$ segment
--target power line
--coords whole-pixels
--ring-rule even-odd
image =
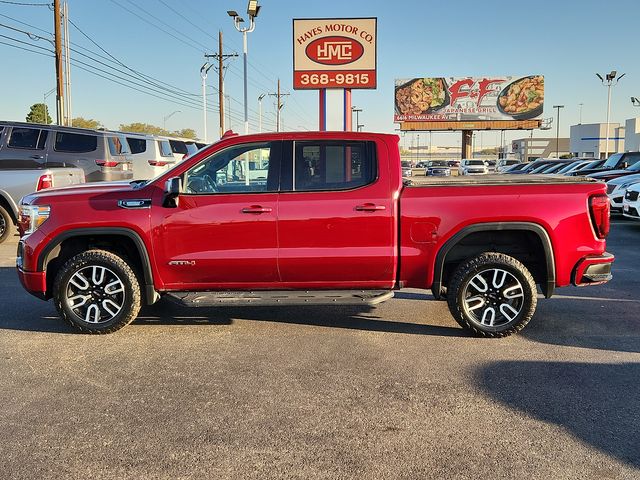
[[[12,1],[0,0],[0,3],[13,5],[24,6],[33,6],[48,7],[52,5],[51,3],[32,3],[20,2]]]
[[[111,54],[88,35],[74,22],[69,21],[83,36],[108,56],[108,58],[101,54],[73,42],[74,46],[109,62],[114,63],[136,74],[143,84],[135,82],[130,78],[114,75],[110,72],[99,68],[94,65],[78,60],[76,67],[100,77],[142,93],[189,108],[200,109],[202,106],[194,107],[195,97],[199,96],[144,74],[130,67]],[[74,48],[74,52],[92,61],[124,75],[128,74]],[[46,30],[0,13],[1,16],[23,25],[50,35]],[[51,42],[52,40],[14,27],[6,26],[6,27],[29,36],[33,40],[43,39]],[[11,40],[50,52],[48,49],[12,38],[7,37]],[[241,121],[239,114],[234,113],[230,115],[236,121]],[[50,56],[24,47],[24,51]],[[256,126],[255,116],[251,115],[252,126]],[[227,95],[230,100],[239,103],[239,101],[231,96]],[[89,68],[93,68],[105,74],[101,75]],[[180,98],[165,98],[170,94]],[[17,45],[2,43],[18,49]],[[120,81],[105,76],[112,75]],[[211,103],[207,103],[208,111],[211,107]],[[161,84],[168,85],[169,89]],[[160,97],[156,95],[164,95],[165,97]],[[255,110],[251,109],[256,114]]]
[[[44,53],[24,47],[23,47],[6,42],[0,41],[0,44],[3,44],[11,47],[30,52],[49,57],[53,57],[54,56],[52,52],[47,49],[42,48],[44,47],[39,47],[52,53],[50,54]]]
[[[194,44],[188,42],[183,39],[188,38],[182,32],[178,32],[182,35],[182,38],[160,27],[156,24],[152,22],[121,4],[116,0],[109,0],[113,3],[146,23],[168,35],[186,45],[197,50],[202,53],[203,49],[206,50],[208,48],[203,46],[202,50],[199,46],[193,46],[199,42],[195,42]],[[154,18],[165,25],[167,25],[166,23],[154,16],[143,10],[144,13]],[[135,4],[132,5],[136,6]]]

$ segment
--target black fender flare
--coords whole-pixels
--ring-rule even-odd
[[[147,303],[151,304],[158,300],[159,296],[154,287],[153,274],[149,255],[146,246],[139,234],[129,228],[117,227],[98,227],[94,228],[81,228],[68,230],[54,237],[44,248],[37,259],[36,266],[37,271],[45,271],[49,262],[49,257],[53,250],[66,240],[71,238],[91,235],[91,236],[114,235],[124,236],[132,240],[137,250],[141,260],[145,286],[145,291]]]
[[[464,238],[473,233],[485,231],[507,231],[511,230],[528,231],[535,233],[539,238],[544,250],[546,259],[547,279],[546,284],[542,284],[541,288],[546,298],[550,298],[553,294],[555,287],[555,263],[552,244],[549,236],[546,230],[539,224],[528,222],[490,222],[470,225],[462,229],[445,242],[439,250],[435,258],[434,271],[434,277],[431,289],[434,296],[438,300],[442,295],[442,286],[444,267],[446,257],[450,250]]]

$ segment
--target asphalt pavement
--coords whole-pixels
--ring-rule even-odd
[[[640,479],[640,283],[637,272],[640,267],[640,223],[614,220],[608,249],[617,256],[613,281],[602,287],[558,289],[556,298],[540,301],[536,315],[521,334],[504,339],[472,338],[453,321],[444,302],[436,302],[426,290],[400,291],[393,300],[373,308],[314,307],[182,309],[165,302],[146,309],[137,321],[112,336],[78,335],[58,319],[53,305],[35,299],[22,290],[13,267],[16,240],[0,246],[0,478],[35,479],[88,478],[256,478],[385,478],[396,479],[445,478],[559,478]]]

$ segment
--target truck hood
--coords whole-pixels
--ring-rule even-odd
[[[40,203],[40,201],[53,197],[58,198],[66,198],[75,196],[92,197],[97,195],[121,192],[130,192],[136,189],[135,184],[132,185],[129,181],[120,181],[116,182],[99,182],[82,184],[42,190],[30,194],[23,197],[21,203],[25,204]]]

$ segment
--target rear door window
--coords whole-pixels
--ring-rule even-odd
[[[55,137],[54,150],[58,152],[84,153],[89,152],[94,152],[97,148],[97,136],[93,135],[68,133],[66,132],[56,132]]]
[[[43,150],[45,147],[48,131],[39,129],[27,128],[13,128],[8,142],[8,147],[23,149],[32,149]]]
[[[188,154],[188,150],[186,145],[184,141],[174,140],[169,140],[172,150],[175,153],[182,154],[184,155]]]
[[[124,136],[109,136],[108,139],[109,148],[110,152],[113,156],[131,153],[125,138]]]
[[[131,137],[126,137],[129,148],[132,154],[137,154],[145,152],[147,147],[147,143],[146,139],[135,138]]]
[[[165,140],[158,140],[158,146],[160,151],[160,155],[164,157],[173,157],[173,153],[169,141]]]
[[[299,191],[344,190],[361,187],[374,182],[377,177],[377,167],[375,153],[375,144],[371,142],[312,141],[295,142],[294,155],[294,181],[293,190]]]

